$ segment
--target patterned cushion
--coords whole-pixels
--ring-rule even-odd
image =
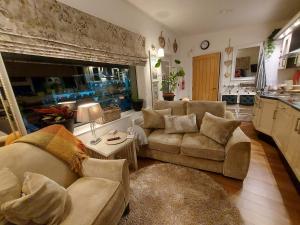
[[[190,115],[178,116],[164,116],[165,122],[165,132],[170,134],[173,133],[186,133],[197,132],[198,130],[196,120],[196,115],[194,114],[188,114]]]

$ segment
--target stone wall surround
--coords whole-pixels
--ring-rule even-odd
[[[52,0],[0,0],[0,52],[8,52],[59,58],[65,58],[77,60],[130,65],[144,65],[147,61],[147,57],[145,49],[145,37],[78,10],[59,2]]]

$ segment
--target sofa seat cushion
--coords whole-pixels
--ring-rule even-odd
[[[224,161],[225,159],[225,149],[224,147],[213,140],[199,133],[188,133],[190,134],[185,134],[183,137],[181,148],[181,153],[185,155],[204,159],[207,159],[219,161]]]
[[[61,225],[81,224],[81,225],[104,224],[111,224],[115,219],[117,211],[123,210],[125,207],[124,191],[120,182],[110,180],[102,178],[84,177],[79,179],[70,186],[67,190],[70,197],[71,206],[68,213],[66,211],[66,216]]]
[[[156,130],[155,130],[149,135],[148,140],[148,147],[151,149],[157,150],[161,151],[175,154],[179,154],[180,152],[180,148],[182,140],[183,134],[169,134],[165,133],[164,129],[158,129]]]

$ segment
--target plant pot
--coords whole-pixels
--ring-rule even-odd
[[[57,122],[47,122],[46,121],[45,126],[48,126],[56,124],[62,125],[68,130],[72,133],[73,133],[74,129],[74,118],[70,118],[72,119],[69,119]]]
[[[174,101],[175,94],[173,93],[163,93],[163,99],[166,101]]]
[[[132,100],[132,106],[135,111],[141,111],[141,108],[142,110],[144,100],[142,99],[138,99],[136,100]]]

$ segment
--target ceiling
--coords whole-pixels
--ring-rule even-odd
[[[263,24],[287,20],[294,16],[300,9],[300,0],[125,0],[132,4],[157,21],[163,24],[170,29],[180,35],[190,35],[210,32],[242,26],[246,26],[259,24]]]

